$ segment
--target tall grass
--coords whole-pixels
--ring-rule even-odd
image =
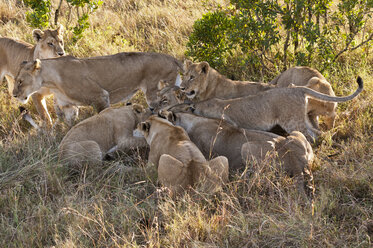
[[[325,133],[314,150],[316,158],[312,166],[315,192],[312,200],[306,200],[298,194],[291,179],[274,170],[267,164],[254,165],[249,163],[247,170],[231,175],[230,182],[223,190],[213,195],[206,195],[196,190],[176,199],[169,198],[162,188],[157,184],[155,168],[147,165],[147,151],[134,151],[128,154],[118,153],[116,159],[99,166],[82,165],[78,170],[68,169],[57,157],[57,146],[68,129],[63,126],[50,133],[45,133],[34,130],[19,117],[18,103],[8,95],[5,84],[1,85],[0,102],[0,247],[372,247],[373,237],[367,226],[373,219],[373,112],[373,95],[371,57],[361,62],[357,53],[341,58],[340,65],[329,70],[326,76],[332,84],[337,95],[346,95],[356,88],[356,76],[361,75],[364,80],[365,90],[358,98],[338,106],[338,115],[335,128]],[[84,38],[76,44],[69,43],[71,32],[66,33],[66,50],[71,54],[82,57],[115,53],[121,51],[152,51],[168,53],[182,59],[186,43],[194,21],[208,9],[213,8],[224,1],[136,0],[124,1],[108,0],[91,17],[91,28],[84,33]],[[31,29],[24,20],[25,9],[14,1],[0,2],[0,35],[17,38],[32,42]],[[68,27],[66,20],[62,18],[61,23]],[[91,114],[91,110],[85,109],[85,115]],[[30,103],[31,112],[35,113]]]

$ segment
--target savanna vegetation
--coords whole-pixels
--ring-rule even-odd
[[[357,74],[364,78],[365,90],[357,99],[339,105],[335,128],[324,133],[314,146],[315,160],[312,166],[314,191],[307,200],[297,193],[292,180],[271,167],[271,159],[261,164],[248,164],[246,170],[231,176],[230,182],[222,191],[212,195],[203,194],[198,189],[177,199],[170,198],[158,184],[155,167],[146,165],[147,150],[133,150],[130,154],[118,153],[116,158],[99,167],[86,164],[73,171],[57,158],[57,147],[68,128],[60,122],[51,132],[36,131],[19,116],[19,103],[8,94],[6,82],[0,86],[0,247],[371,247],[373,243],[373,84],[373,58],[370,38],[372,33],[371,24],[372,3],[368,1],[344,1],[296,1],[305,4],[300,10],[293,1],[231,1],[189,0],[160,0],[51,1],[43,24],[33,23],[30,1],[2,0],[0,4],[0,36],[21,39],[33,44],[31,25],[46,27],[55,25],[55,11],[59,9],[58,21],[67,28],[64,38],[66,52],[75,56],[84,57],[111,54],[123,51],[150,51],[166,53],[181,59],[206,60],[224,74],[232,78],[269,81],[283,69],[296,64],[309,65],[321,70],[332,85],[337,95],[345,95],[355,90]],[[263,26],[251,29],[255,34],[245,31],[264,15],[266,10],[272,15],[263,22]],[[81,120],[93,114],[92,108],[81,108]],[[26,107],[36,119],[35,110],[30,102]],[[56,120],[51,98],[48,107]],[[318,30],[308,29],[311,22],[318,25]],[[268,40],[266,32],[271,33],[273,40]],[[281,21],[281,15],[287,16],[287,22]],[[91,9],[87,3],[98,3]],[[243,16],[249,20],[244,27]],[[142,101],[140,95],[134,101]],[[247,6],[253,2],[257,7]]]

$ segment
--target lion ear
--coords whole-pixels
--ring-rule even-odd
[[[64,30],[64,26],[61,24],[59,24],[58,28],[56,30],[58,34],[59,35],[63,34]]]
[[[164,89],[167,85],[165,81],[161,80],[159,81],[157,86],[158,90],[160,90]]]
[[[184,63],[183,70],[186,71],[187,71],[190,66],[191,64],[192,66],[193,62],[187,59],[184,61]]]
[[[150,128],[150,124],[147,120],[146,122],[143,122],[139,123],[139,127],[138,125],[139,130],[145,133],[149,132]]]
[[[174,124],[176,121],[176,115],[171,111],[167,111],[166,115],[166,119],[170,122]]]
[[[33,63],[33,72],[35,72],[41,69],[41,61],[38,59],[36,59]]]
[[[209,62],[204,62],[206,61],[202,62],[201,62],[199,66],[201,70],[201,73],[207,74],[208,71],[210,67],[208,63]]]
[[[142,106],[138,104],[133,104],[132,107],[135,112],[139,114],[143,112],[144,110],[143,106]]]
[[[33,33],[33,37],[36,42],[39,42],[42,38],[44,34],[44,32],[39,29],[35,29],[34,31],[33,29],[32,35]]]

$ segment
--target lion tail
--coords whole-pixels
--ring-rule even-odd
[[[359,75],[357,79],[358,86],[357,90],[352,94],[348,96],[342,97],[337,97],[326,95],[309,88],[300,86],[301,87],[294,87],[296,88],[300,88],[304,94],[313,98],[324,101],[331,102],[343,102],[351,100],[361,93],[363,89],[363,81],[361,77]]]

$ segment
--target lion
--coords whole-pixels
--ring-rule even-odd
[[[213,98],[230,99],[250,95],[254,95],[261,92],[274,88],[274,86],[262,83],[247,81],[234,81],[227,78],[209,66],[208,62],[193,63],[187,59],[184,64],[184,70],[185,72],[181,83],[180,88],[184,89],[186,94],[189,99],[193,99],[193,101],[201,101]]]
[[[279,164],[289,176],[293,176],[300,179],[296,181],[304,182],[303,175],[309,174],[309,166],[312,162],[314,157],[311,146],[302,133],[295,131],[291,132],[286,138],[272,133],[261,131],[238,128],[231,125],[222,120],[212,119],[199,116],[189,113],[176,113],[162,109],[158,113],[159,116],[165,118],[174,124],[183,128],[188,134],[193,143],[198,147],[205,157],[210,158],[217,156],[224,156],[228,158],[229,166],[230,170],[236,170],[244,168],[247,161],[251,161],[254,159],[259,162],[264,160],[265,156],[270,152],[275,152],[279,155],[276,157]]]
[[[18,41],[10,38],[0,38],[0,57],[2,58],[0,62],[0,79],[3,83],[4,76],[7,79],[9,92],[11,95],[14,87],[14,79],[20,69],[21,62],[26,61],[31,61],[35,59],[43,59],[62,56],[65,55],[63,39],[64,28],[61,24],[56,30],[46,30],[42,31],[38,29],[32,30],[33,37],[36,42],[36,46],[22,41]],[[42,120],[49,124],[53,124],[51,118],[47,110],[46,103],[44,98],[52,93],[48,88],[42,87],[32,95],[33,102]]]
[[[309,88],[301,86],[294,86],[286,88],[275,88],[258,94],[253,96],[248,96],[234,99],[226,100],[215,98],[191,104],[180,104],[169,107],[168,109],[178,112],[181,111],[191,111],[196,114],[201,116],[218,119],[222,118],[231,124],[242,128],[268,131],[277,125],[289,133],[293,131],[299,131],[303,133],[309,141],[314,141],[321,132],[314,128],[307,117],[306,106],[309,97],[320,100],[325,101],[344,102],[350,100],[359,95],[363,88],[363,80],[358,76],[357,81],[359,88],[351,95],[344,97],[334,97],[320,93]]]
[[[296,86],[305,86],[310,88],[314,90],[331,96],[336,96],[330,84],[324,77],[320,72],[315,69],[305,66],[297,66],[289,69],[282,73],[269,83],[271,85],[275,85],[279,87],[287,87],[292,84]],[[320,101],[313,99],[309,99],[307,112],[310,120],[314,127],[319,128],[318,121],[318,116],[326,115],[324,120],[327,130],[328,130],[334,127],[335,120],[336,116],[336,110],[337,104],[333,102],[328,102]]]
[[[165,119],[155,116],[151,116],[148,120],[139,124],[138,128],[143,134],[150,146],[149,159],[149,163],[156,165],[158,172],[158,179],[160,183],[170,189],[172,195],[180,194],[190,187],[199,186],[206,192],[214,192],[220,188],[222,184],[228,182],[228,170],[229,166],[227,158],[223,156],[215,158],[208,162],[201,152],[189,138],[185,130],[180,127],[175,126]]]
[[[136,52],[131,52],[127,53],[120,53],[112,55],[78,59],[72,56],[67,56],[56,58],[31,61],[21,65],[20,70],[17,75],[13,92],[14,97],[18,98],[22,102],[27,102],[29,96],[42,87],[48,88],[56,97],[58,105],[66,109],[82,105],[91,105],[99,112],[113,104],[124,101],[132,96],[137,90],[141,89],[145,94],[148,105],[151,109],[156,100],[157,85],[161,79],[169,84],[175,84],[179,76],[179,71],[182,71],[182,66],[178,60],[171,56],[165,54]],[[67,122],[71,123],[74,116],[72,115],[66,117]]]
[[[133,132],[136,128],[137,124],[145,120],[150,116],[151,112],[140,105],[135,104],[132,106],[125,106],[117,108],[108,108],[96,115],[84,120],[73,127],[64,137],[59,146],[59,155],[60,159],[73,166],[78,166],[84,162],[88,162],[92,164],[97,164],[101,163],[106,154],[109,154],[117,150],[125,151],[135,147],[147,147],[146,140],[142,137],[137,137],[133,136]]]

